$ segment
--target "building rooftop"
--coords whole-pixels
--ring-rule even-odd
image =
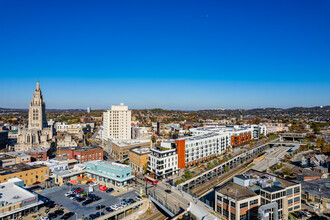
[[[148,148],[134,148],[129,151],[131,151],[137,154],[141,155],[145,154],[149,154],[150,153],[150,149]]]
[[[4,167],[0,168],[0,175],[7,175],[13,173],[21,172],[23,171],[32,170],[38,168],[45,167],[47,166],[41,165],[36,165],[30,166],[26,164],[22,163],[21,164],[17,164],[12,166]]]
[[[295,185],[297,185],[298,184],[292,181],[286,180],[270,174],[261,172],[256,170],[251,169],[244,173],[244,175],[249,175],[251,179],[257,179],[255,180],[264,179],[269,179],[270,181],[269,183],[273,185],[276,181],[276,185],[284,188]]]
[[[6,153],[17,157],[31,157],[22,151],[14,151],[12,152],[8,152]]]
[[[107,161],[95,160],[93,161],[86,162],[83,164],[92,164],[98,166],[105,167],[103,168],[113,169],[119,171],[123,170],[121,169],[131,168],[130,166],[118,163]]]
[[[0,154],[0,160],[14,159],[15,157],[11,155],[5,154]]]
[[[304,191],[312,194],[317,195],[330,199],[330,180],[329,178],[325,178],[323,179],[317,179],[306,181],[301,181],[300,184],[301,182],[302,191]]]
[[[85,146],[83,147],[82,147],[75,149],[75,151],[80,152],[85,152],[97,150],[102,150],[102,148],[101,147],[89,146]]]
[[[1,195],[0,200],[0,205],[2,205],[4,206],[23,201],[24,200],[36,198],[36,195],[24,189],[17,185],[16,186],[16,182],[22,181],[24,181],[18,178],[14,178],[10,181],[3,183],[0,184],[0,191]]]
[[[39,165],[44,165],[50,167],[48,166],[53,166],[63,164],[67,164],[66,162],[54,160],[49,160],[45,161],[37,161],[28,163],[26,164],[30,166]]]
[[[262,188],[262,190],[266,191],[271,193],[279,191],[286,189],[284,188],[279,186],[273,185],[273,186]]]
[[[250,197],[256,196],[259,195],[252,191],[247,188],[235,183],[232,182],[227,185],[217,190],[220,192],[220,193],[235,199],[239,200],[243,200]]]
[[[26,152],[31,153],[39,153],[46,152],[51,148],[46,148],[42,147],[40,148],[31,148],[26,151]]]
[[[124,147],[132,145],[136,145],[144,143],[148,143],[150,142],[151,144],[151,140],[149,139],[132,139],[134,140],[117,141],[113,140],[112,143],[113,143],[120,147]]]

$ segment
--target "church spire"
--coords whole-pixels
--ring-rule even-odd
[[[37,81],[36,90],[40,90],[39,80]]]

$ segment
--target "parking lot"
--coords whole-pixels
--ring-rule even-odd
[[[107,193],[98,189],[98,186],[95,185],[93,194],[97,196],[101,197],[101,199],[85,206],[82,206],[82,202],[74,201],[64,195],[72,188],[66,185],[50,189],[45,190],[41,192],[41,195],[53,201],[60,206],[72,212],[77,213],[77,218],[83,218],[87,217],[91,214],[95,214],[98,212],[102,212],[108,214],[105,208],[100,210],[96,210],[97,206],[104,205],[107,207],[118,204],[124,199],[132,199],[136,200],[135,197],[139,194],[135,191],[130,191],[120,195],[116,196],[111,195],[111,193]],[[80,187],[86,191],[88,187],[87,185],[78,185],[75,187]],[[75,215],[69,219],[76,219]],[[54,219],[59,219],[62,217],[60,216]],[[117,193],[113,191],[113,195]]]

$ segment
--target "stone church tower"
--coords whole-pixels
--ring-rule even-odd
[[[45,103],[43,99],[42,93],[40,87],[39,82],[38,80],[36,88],[34,92],[33,98],[30,104],[29,113],[29,119],[28,128],[30,129],[34,129],[41,130],[46,127],[47,127],[46,113],[45,110]]]
[[[43,148],[51,148],[54,144],[53,135],[54,131],[52,126],[48,126],[47,119],[46,121],[45,103],[43,99],[42,93],[40,89],[39,81],[38,80],[29,109],[29,121],[28,125],[18,129],[18,134],[17,143],[15,146],[15,151],[27,151],[31,149],[36,150]]]

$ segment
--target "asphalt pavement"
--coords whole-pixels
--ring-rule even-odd
[[[45,197],[53,201],[57,204],[63,207],[72,212],[77,213],[78,218],[83,218],[89,216],[90,214],[94,214],[100,210],[96,210],[96,207],[100,205],[104,205],[108,207],[112,205],[119,204],[123,199],[127,199],[131,198],[135,200],[135,197],[139,194],[135,191],[130,191],[126,193],[122,194],[118,196],[112,196],[111,193],[107,193],[98,189],[97,187],[94,187],[94,194],[101,197],[102,199],[98,201],[92,203],[86,206],[82,206],[82,202],[73,201],[65,196],[64,194],[68,192],[71,189],[67,186],[62,186],[52,189],[54,190],[48,189],[47,191],[43,191],[41,194]],[[84,189],[87,189],[87,185],[80,185],[78,186]],[[75,219],[77,216],[73,216],[69,219]],[[101,212],[108,213],[105,209]],[[55,218],[60,220],[60,217]]]

